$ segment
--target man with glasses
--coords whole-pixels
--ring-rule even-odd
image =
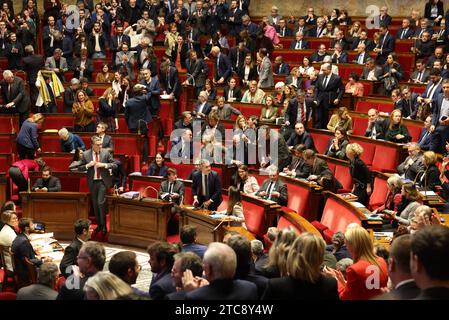
[[[137,279],[142,267],[138,262],[137,257],[135,253],[131,251],[122,251],[117,253],[112,256],[108,266],[109,271],[131,286],[136,284]],[[149,297],[149,294],[134,287],[132,289],[136,295],[145,297]]]
[[[413,142],[409,144],[408,149],[408,153],[410,155],[406,158],[404,162],[400,164],[397,168],[398,173],[403,177],[410,180],[414,181],[418,174],[419,173],[424,172],[425,168],[423,161],[423,155],[420,147],[418,143]]]
[[[66,279],[66,281],[60,290],[58,295],[57,300],[84,300],[84,286],[88,279],[93,276],[98,272],[103,270],[106,258],[104,246],[97,242],[90,241],[83,244],[77,256],[78,268],[74,268],[74,273]]]
[[[264,198],[262,199],[273,201],[277,203],[282,206],[287,205],[288,198],[287,187],[279,178],[279,172],[277,167],[273,165],[267,168],[267,170],[269,175],[269,179],[266,179],[263,183],[260,189],[255,195]]]
[[[61,272],[66,278],[72,274],[72,269],[68,267],[78,265],[77,261],[77,257],[82,246],[85,243],[90,239],[92,233],[91,222],[86,219],[79,219],[74,223],[75,237],[70,244],[70,245],[65,248],[63,257],[60,264],[60,268]]]

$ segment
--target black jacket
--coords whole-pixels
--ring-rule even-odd
[[[77,261],[77,257],[82,245],[81,241],[76,237],[70,244],[70,245],[65,248],[63,257],[60,264],[60,268],[61,274],[63,274],[66,279],[70,274],[72,274],[71,270],[68,270],[68,267],[74,265],[78,265]]]
[[[31,279],[29,279],[28,275],[27,266],[24,258],[28,258],[34,265],[39,266],[43,263],[41,260],[36,258],[36,255],[28,237],[22,233],[17,235],[17,236],[13,241],[11,247],[11,251],[14,253],[16,262],[16,271],[19,277],[19,279],[25,283],[29,283]]]
[[[40,188],[46,187],[48,190],[48,192],[57,192],[61,191],[61,185],[60,180],[58,177],[52,176],[47,180],[45,180],[41,178],[38,178],[34,184],[32,188],[33,192],[37,188],[42,189]]]

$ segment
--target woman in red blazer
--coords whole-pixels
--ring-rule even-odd
[[[373,253],[373,243],[367,230],[358,226],[356,227],[348,228],[345,234],[345,242],[348,249],[353,256],[354,264],[347,268],[346,273],[346,280],[341,272],[325,267],[324,272],[337,278],[339,295],[341,300],[367,300],[382,294],[381,289],[387,286],[388,278],[387,264],[384,259],[377,256]]]

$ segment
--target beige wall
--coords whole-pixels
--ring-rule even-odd
[[[409,15],[412,9],[417,9],[424,13],[424,6],[426,1],[420,0],[388,0],[386,1],[378,0],[316,0],[312,1],[308,0],[285,0],[281,1],[251,0],[250,9],[250,14],[256,16],[269,15],[272,5],[276,5],[279,9],[280,15],[287,16],[294,14],[296,17],[298,14],[305,15],[308,6],[312,5],[315,10],[315,14],[324,14],[329,13],[333,8],[346,9],[348,10],[350,15],[366,15],[366,8],[370,5],[375,5],[380,6],[387,5],[389,9],[389,14],[393,16],[404,16]]]

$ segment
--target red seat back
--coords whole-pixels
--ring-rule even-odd
[[[61,148],[60,139],[58,135],[56,134],[57,135],[50,134],[52,135],[47,134],[43,135],[39,135],[39,136],[41,148],[42,148],[43,152],[61,152]]]
[[[264,230],[265,214],[264,208],[253,203],[244,200],[242,204],[243,206],[243,210],[245,218],[245,223],[248,230],[249,231],[259,237],[262,238],[266,230]]]
[[[281,216],[278,221],[277,227],[279,231],[280,230],[291,227],[296,231],[298,235],[302,233],[299,229],[288,220],[285,217]]]
[[[287,185],[289,197],[288,198],[288,202],[287,207],[292,210],[296,211],[299,215],[304,216],[307,220],[307,216],[310,211],[309,201],[310,193],[310,189],[304,186],[296,184],[288,183]]]
[[[382,103],[378,103],[378,111],[381,112],[385,112],[390,113],[392,112],[394,107],[393,104],[394,103],[390,103],[384,102],[386,103],[380,102]]]
[[[177,173],[177,177],[181,179],[187,179],[194,168],[194,165],[192,164],[184,164],[182,163],[178,164],[170,163],[166,163],[166,164],[168,167],[176,169]]]
[[[355,212],[356,208],[350,209],[345,206],[332,197],[329,197],[326,202],[321,221],[322,224],[326,226],[334,233],[340,231],[344,233],[347,226],[352,223],[356,223],[361,225],[361,221]]]
[[[365,113],[367,113],[369,109],[373,108],[376,109],[378,108],[378,103],[370,101],[364,101],[360,100],[356,102],[355,110],[356,112]]]
[[[141,146],[139,146],[137,136],[133,137],[113,137],[115,153],[123,154],[128,155],[138,155],[140,154]]]
[[[11,154],[13,153],[13,146],[15,143],[13,144],[13,136],[9,134],[4,134],[6,135],[0,135],[0,153]]]
[[[386,146],[376,145],[376,148],[374,156],[372,165],[372,169],[384,172],[395,172],[398,164],[398,149],[392,147]]]
[[[18,131],[18,126],[13,118],[14,117],[6,117],[2,116],[1,118],[0,116],[0,133],[12,133],[12,131]]]
[[[57,157],[45,156],[41,157],[45,160],[46,165],[50,167],[53,171],[67,171],[72,161],[73,156],[72,155],[68,155],[63,157]]]
[[[160,183],[155,181],[156,182],[149,181],[133,180],[132,187],[132,191],[134,191],[143,192],[146,187],[150,186],[154,187],[158,191],[160,187]],[[150,190],[146,191],[146,195],[149,196],[156,198],[158,197],[158,196],[154,190],[148,189]]]
[[[389,192],[387,181],[378,177],[375,177],[374,181],[373,190],[372,195],[371,193],[369,204],[369,208],[370,210],[374,210],[380,206],[385,203],[386,198]]]
[[[357,141],[357,142],[363,149],[364,150],[361,156],[361,158],[365,163],[367,166],[371,166],[372,165],[375,152],[376,148],[376,145],[367,141]]]
[[[364,136],[365,134],[366,129],[368,125],[368,119],[363,117],[353,116],[352,115],[353,129],[353,135]]]
[[[331,136],[325,133],[320,133],[314,132],[312,133],[311,133],[316,148],[319,154],[324,154],[325,151],[328,145],[330,137]]]
[[[59,130],[60,129],[64,127],[69,128],[74,128],[74,117],[71,115],[45,115],[45,120],[42,125],[42,130],[53,129]]]
[[[407,122],[406,126],[412,139],[411,141],[418,141],[420,135],[422,130],[423,126],[422,124],[408,123]]]
[[[342,184],[343,188],[345,191],[349,191],[352,189],[353,185],[352,176],[351,178],[349,167],[341,165],[336,165],[335,172],[335,178]]]
[[[10,165],[11,165],[10,160],[8,156],[3,156],[3,154],[0,158],[0,173],[4,173],[8,172]]]

